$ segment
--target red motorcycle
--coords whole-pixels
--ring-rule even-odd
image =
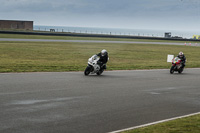
[[[183,68],[181,63],[181,59],[177,57],[175,57],[172,61],[172,67],[171,65],[170,73],[172,74],[175,72],[173,71],[178,71],[178,73],[182,73],[184,68]]]

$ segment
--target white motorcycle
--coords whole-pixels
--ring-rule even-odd
[[[84,73],[86,76],[90,74],[95,74],[96,72],[97,75],[101,75],[106,68],[106,64],[104,64],[100,67],[99,63],[98,65],[97,63],[100,58],[96,55],[93,55],[92,57],[88,59],[88,65],[85,70]]]

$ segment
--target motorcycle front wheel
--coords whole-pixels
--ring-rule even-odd
[[[87,66],[84,72],[85,76],[89,75],[91,71],[91,67],[89,66]]]
[[[175,73],[174,72],[174,66],[171,66],[170,73],[171,74]]]

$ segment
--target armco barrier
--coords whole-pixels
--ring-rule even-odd
[[[136,36],[120,35],[113,35],[97,34],[93,34],[77,33],[59,33],[51,32],[53,33],[49,32],[34,32],[36,31],[31,32],[15,31],[0,31],[0,35],[1,33],[4,34],[16,34],[33,35],[43,35],[60,36],[66,36],[83,37],[94,37],[111,38],[118,38],[135,39],[145,39],[162,40],[169,40],[186,41],[200,41],[200,40],[194,39],[177,38],[172,38],[156,37],[140,36]]]

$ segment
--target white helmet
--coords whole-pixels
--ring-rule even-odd
[[[183,52],[179,52],[179,57],[183,57]]]
[[[104,48],[101,52],[101,55],[104,56],[108,53],[107,52]]]

